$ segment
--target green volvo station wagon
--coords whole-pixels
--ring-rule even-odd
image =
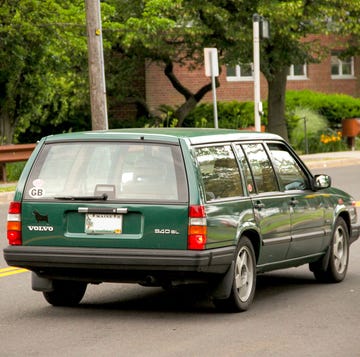
[[[360,230],[354,199],[341,190],[331,187],[330,177],[326,175],[313,175],[284,140],[274,134],[211,129],[128,129],[64,134],[45,137],[39,143],[25,166],[8,213],[7,237],[9,244],[4,250],[4,257],[9,265],[26,268],[32,271],[32,289],[43,292],[46,301],[55,306],[70,306],[78,304],[84,296],[87,285],[108,282],[138,283],[145,286],[160,286],[167,287],[192,283],[205,283],[216,307],[232,311],[243,311],[249,308],[254,298],[257,274],[307,264],[317,280],[328,282],[338,282],[344,279],[348,268],[350,244],[358,238]]]

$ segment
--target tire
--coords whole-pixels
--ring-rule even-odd
[[[349,234],[347,226],[344,220],[340,216],[336,221],[330,248],[329,261],[327,266],[325,270],[321,261],[310,264],[310,269],[313,273],[315,277],[318,281],[330,283],[334,283],[341,282],[345,278],[347,271],[349,260]]]
[[[88,284],[83,282],[71,281],[56,280],[52,282],[54,287],[53,291],[47,292],[42,292],[45,298],[48,303],[54,306],[75,306],[79,304],[85,293],[87,285]]]
[[[226,299],[213,300],[216,307],[222,310],[232,312],[242,312],[247,310],[250,306],[254,298],[256,285],[256,260],[253,246],[251,242],[247,237],[243,236],[239,242],[235,258],[235,265],[233,277],[233,281],[230,296]]]

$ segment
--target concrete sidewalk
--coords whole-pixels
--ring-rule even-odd
[[[317,154],[301,155],[301,159],[305,162],[309,169],[318,169],[330,167],[339,167],[356,165],[360,165],[360,151],[346,151],[342,152],[321,153]],[[0,203],[6,203],[12,200],[14,192],[0,192]],[[17,183],[0,183],[0,187],[13,186]]]
[[[301,159],[305,162],[309,169],[319,169],[329,167],[340,167],[345,166],[360,165],[360,151],[346,151],[342,152],[334,152],[313,154],[305,155],[300,155]]]

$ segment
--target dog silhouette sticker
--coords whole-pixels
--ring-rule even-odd
[[[44,215],[40,214],[37,210],[34,210],[33,213],[37,222],[39,223],[40,222],[44,222],[48,223],[48,215]]]

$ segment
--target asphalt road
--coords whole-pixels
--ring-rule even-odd
[[[200,290],[190,288],[167,291],[157,288],[144,288],[136,285],[116,284],[105,284],[89,287],[81,306],[74,308],[55,308],[48,305],[40,294],[30,289],[30,272],[7,271],[2,255],[0,255],[0,323],[1,329],[0,356],[88,356],[144,356],[148,357],[189,356],[259,356],[263,357],[302,356],[360,356],[360,240],[351,246],[350,265],[347,277],[342,283],[329,285],[317,283],[306,266],[266,274],[259,277],[254,304],[249,311],[241,314],[218,313],[212,304]],[[360,171],[358,166],[312,170],[332,174],[334,185],[345,189],[360,201]],[[5,247],[5,228],[7,203],[0,205],[0,248]]]

